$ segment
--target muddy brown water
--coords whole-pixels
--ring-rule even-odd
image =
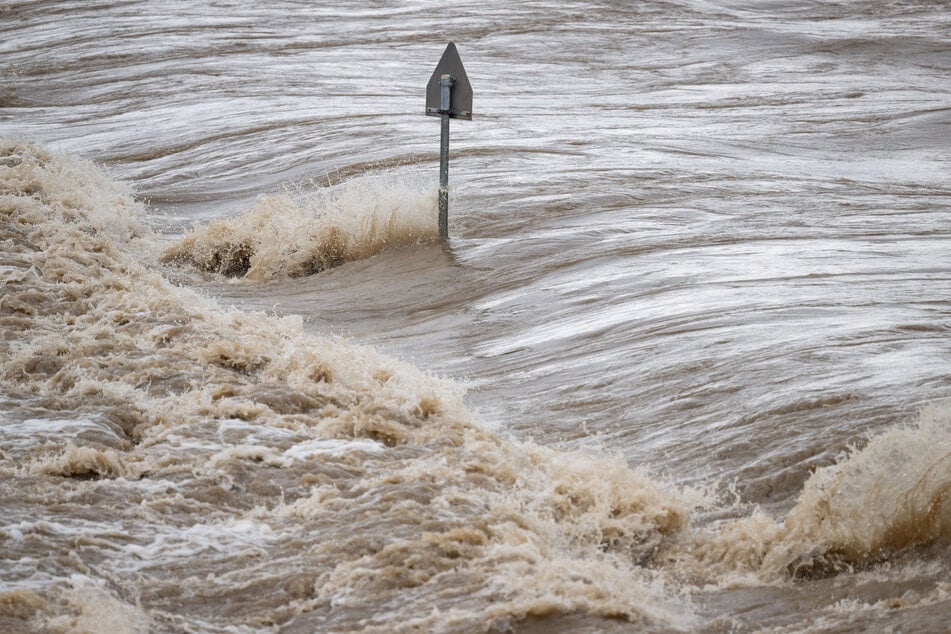
[[[0,2],[0,327],[0,630],[16,632],[683,631],[748,632],[946,631],[951,601],[951,405],[951,73],[951,5],[945,2],[479,2],[270,3],[22,2]],[[457,44],[474,89],[474,121],[452,123],[450,241],[435,239],[438,120],[423,116],[423,86],[449,40]]]

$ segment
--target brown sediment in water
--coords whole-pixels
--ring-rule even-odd
[[[761,513],[704,525],[690,522],[694,508],[713,505],[708,496],[676,489],[610,455],[555,450],[510,439],[482,425],[465,409],[459,387],[364,347],[304,333],[299,319],[224,310],[192,291],[175,287],[146,264],[157,244],[136,221],[142,210],[125,189],[80,160],[52,155],[32,146],[5,141],[0,147],[0,209],[4,295],[0,301],[0,388],[19,405],[4,414],[5,443],[0,465],[15,492],[0,549],[6,561],[45,561],[40,576],[11,565],[9,582],[23,585],[4,618],[55,631],[91,626],[105,609],[124,617],[132,630],[169,631],[198,624],[262,628],[392,631],[395,614],[402,630],[528,628],[563,614],[587,624],[600,617],[647,629],[689,630],[701,626],[686,595],[704,586],[783,584],[822,560],[835,561],[832,572],[948,538],[949,426],[946,406],[925,411],[918,426],[891,430],[811,477],[784,523]],[[268,264],[261,275],[289,274]]]
[[[144,235],[133,219],[141,210],[120,187],[100,183],[70,205],[59,202],[55,186],[70,187],[97,171],[77,160],[53,158],[28,146],[6,143],[0,202],[10,270],[0,314],[5,330],[2,387],[47,416],[85,414],[79,424],[115,440],[80,442],[44,436],[42,417],[24,421],[46,438],[7,458],[25,461],[16,477],[66,510],[76,494],[102,508],[101,519],[129,527],[128,543],[106,535],[94,537],[88,557],[142,562],[128,572],[96,572],[85,563],[78,574],[124,590],[107,594],[131,606],[130,574],[136,575],[135,595],[149,610],[174,611],[180,599],[163,597],[169,583],[181,589],[172,595],[198,593],[197,618],[240,623],[287,622],[309,613],[333,617],[343,630],[370,619],[380,601],[401,603],[406,625],[496,623],[532,614],[581,611],[647,622],[680,622],[691,617],[667,609],[652,573],[641,567],[665,536],[684,528],[689,512],[676,493],[614,459],[562,453],[505,439],[472,420],[456,387],[368,349],[303,334],[299,320],[223,311],[190,291],[174,287],[130,256],[126,246]],[[66,567],[40,591],[51,603],[33,621],[55,625],[70,617]],[[270,594],[226,580],[243,565],[241,531],[250,531],[251,551],[266,554],[255,577],[266,586],[292,588]],[[24,501],[22,535],[44,531],[41,511]],[[129,505],[109,507],[99,493],[123,491]],[[97,213],[119,215],[121,222],[96,224]],[[142,497],[152,482],[166,489],[155,498]],[[62,527],[49,534],[55,547]],[[184,559],[174,553],[198,550]],[[208,552],[203,543],[222,543]]]
[[[257,281],[279,278],[307,276],[351,261],[369,257],[388,248],[434,240],[436,236],[435,193],[414,183],[386,181],[375,178],[364,178],[346,182],[333,188],[316,190],[308,194],[263,196],[251,210],[235,218],[216,220],[194,230],[163,250],[163,262],[191,265],[205,271]]]

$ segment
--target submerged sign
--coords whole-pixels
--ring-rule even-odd
[[[440,116],[446,113],[452,118],[458,118],[468,120],[472,120],[472,89],[455,45],[451,41],[444,52],[427,85],[426,100],[426,114],[432,116]],[[450,80],[450,95],[448,104],[442,103],[442,90],[441,81],[444,75],[448,75]]]
[[[430,79],[426,91],[426,114],[441,117],[440,165],[439,184],[439,212],[438,221],[440,237],[448,240],[448,193],[449,125],[451,117],[467,120],[472,120],[472,89],[454,43],[450,42],[445,50]]]

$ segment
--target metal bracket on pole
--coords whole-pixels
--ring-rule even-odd
[[[448,240],[448,198],[449,122],[451,118],[471,120],[472,90],[454,43],[450,41],[427,86],[426,115],[441,117],[439,192],[439,216],[438,220],[440,237]]]

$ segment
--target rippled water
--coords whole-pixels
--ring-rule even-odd
[[[394,627],[454,630],[856,630],[880,627],[943,632],[948,611],[951,457],[946,405],[917,414],[951,393],[951,4],[944,2],[771,2],[303,3],[1,2],[0,136],[39,143],[4,150],[4,275],[3,471],[16,488],[5,491],[2,625],[10,629],[83,630],[104,610],[132,631],[344,631]],[[475,119],[452,123],[450,242],[434,240],[438,120],[423,116],[424,85],[448,40],[456,41],[473,86]],[[441,384],[373,351],[317,336],[349,337],[453,382]],[[132,188],[141,208],[114,183],[62,152],[90,158]],[[129,499],[130,510],[110,512],[115,498]],[[466,385],[468,414],[454,394]]]

